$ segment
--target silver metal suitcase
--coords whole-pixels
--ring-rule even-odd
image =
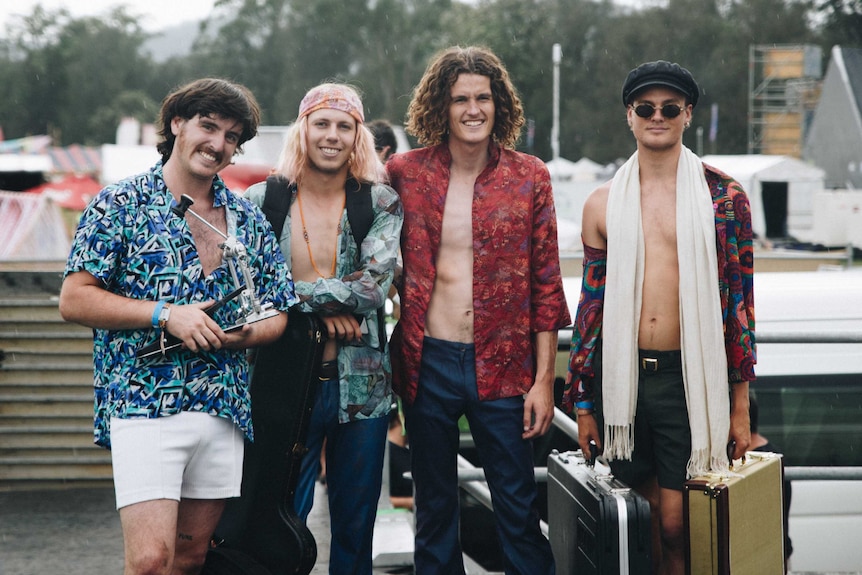
[[[549,537],[555,559],[558,575],[650,574],[651,568],[650,509],[646,499],[613,476],[608,467],[600,464],[594,467],[589,464],[579,450],[561,453],[552,452],[548,460],[548,511]]]

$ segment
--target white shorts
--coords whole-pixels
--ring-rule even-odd
[[[115,418],[111,419],[111,434],[113,475],[118,509],[138,502],[160,499],[221,499],[240,496],[244,450],[244,435],[229,419],[198,412],[185,412],[155,419],[137,418],[125,419]]]

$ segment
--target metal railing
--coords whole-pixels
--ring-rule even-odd
[[[791,466],[785,468],[785,479],[792,481],[825,480],[848,480],[857,481],[862,480],[862,467],[829,467],[819,466],[815,467]],[[472,496],[488,509],[493,510],[493,506],[490,491],[485,480],[484,469],[473,466],[464,456],[458,455],[458,479],[460,487]],[[554,426],[571,438],[578,441],[577,423],[559,408],[555,408]],[[534,470],[536,482],[548,482],[548,472],[547,467],[536,466]],[[549,527],[547,522],[540,520],[540,529],[546,538],[549,534]]]
[[[820,480],[862,480],[862,466],[787,466],[785,470],[785,477],[789,480],[797,481]],[[459,465],[458,478],[463,488],[465,483],[485,482],[484,469],[473,466],[463,456],[459,456]],[[554,426],[564,433],[573,440],[577,441],[577,423],[573,420],[559,408],[555,408]],[[535,473],[537,482],[547,482],[547,467],[536,466]]]
[[[808,331],[771,331],[757,333],[757,343],[803,344],[808,343],[862,343],[862,330],[825,330],[816,332]],[[792,481],[827,480],[846,480],[857,481],[862,480],[862,466],[829,467],[825,466],[790,466],[785,468],[785,478]],[[459,485],[489,509],[493,509],[489,490],[485,481],[484,470],[474,466],[462,456],[458,457],[458,475]],[[555,407],[555,416],[552,424],[567,436],[577,442],[578,436],[578,423],[560,409]],[[571,329],[560,330],[558,342],[558,350],[568,349],[571,338]],[[547,467],[536,466],[535,477],[537,482],[547,482]],[[544,535],[548,535],[548,525],[543,520],[540,524]]]
[[[755,262],[761,262],[767,265],[773,262],[820,262],[819,267],[831,267],[849,269],[854,265],[854,244],[848,244],[842,248],[833,248],[825,250],[801,249],[794,249],[790,247],[778,247],[767,249],[756,249],[755,256]],[[570,269],[580,276],[580,266],[583,256],[582,248],[560,253],[561,265],[566,269]]]
[[[862,331],[851,329],[843,330],[820,330],[816,331],[806,330],[757,330],[756,335],[757,344],[794,344],[817,343],[862,343]],[[558,351],[569,350],[572,337],[572,328],[564,328],[558,331]]]

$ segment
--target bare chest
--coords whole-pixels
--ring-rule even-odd
[[[664,246],[675,249],[677,241],[676,220],[676,200],[675,191],[659,193],[644,193],[641,197],[641,216],[645,242],[648,248],[652,245],[659,247]]]
[[[222,245],[224,241],[224,237],[217,233],[208,226],[193,216],[187,214],[186,219],[195,244],[204,274],[209,275],[222,264]],[[223,208],[195,209],[201,217],[223,233],[227,234],[227,225],[225,213]]]
[[[342,230],[341,224],[344,208],[343,201],[334,202],[330,205],[295,201],[291,208],[291,270],[294,278],[303,281],[313,282],[320,278],[334,277],[336,273],[338,242]]]
[[[472,250],[472,218],[473,190],[472,181],[468,184],[458,182],[453,180],[448,189],[444,209],[441,233],[441,250]]]

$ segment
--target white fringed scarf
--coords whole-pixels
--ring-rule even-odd
[[[695,477],[710,471],[722,471],[728,468],[726,447],[729,430],[729,409],[728,380],[717,272],[716,237],[712,201],[700,158],[683,146],[677,169],[676,215],[682,362],[693,450],[687,466],[688,477]],[[602,390],[604,423],[604,453],[608,460],[630,458],[634,447],[633,424],[636,408],[638,373],[638,327],[641,310],[644,273],[644,239],[642,226],[638,155],[636,151],[616,174],[612,183],[607,205],[608,255],[603,330]]]

